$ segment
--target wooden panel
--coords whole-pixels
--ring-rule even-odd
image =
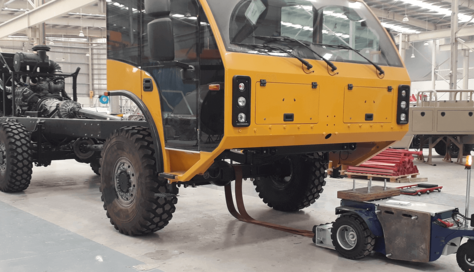
[[[344,101],[344,123],[363,123],[367,122],[378,123],[387,123],[392,122],[394,93],[397,93],[397,91],[388,92],[387,88],[364,87],[354,86],[352,90],[348,90],[346,86]],[[373,114],[373,121],[366,121],[366,114]]]
[[[396,208],[379,206],[380,213],[376,214],[382,226],[384,234],[387,257],[391,259],[408,261],[413,262],[429,262],[430,252],[431,220],[431,214],[424,212],[420,212]]]
[[[380,199],[387,198],[400,195],[400,189],[387,188],[385,191],[383,186],[373,186],[369,194],[367,187],[363,188],[358,188],[354,191],[352,190],[338,191],[337,197],[341,199],[348,200],[363,202],[364,201],[370,201]]]
[[[256,111],[256,124],[317,124],[319,120],[320,96],[320,85],[314,90],[310,81],[308,84],[295,84],[269,83],[264,87],[257,83],[256,88],[256,101],[255,105]],[[290,122],[284,122],[284,114],[294,114],[294,121]]]

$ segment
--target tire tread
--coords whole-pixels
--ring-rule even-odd
[[[5,145],[6,150],[10,155],[11,162],[10,165],[10,175],[4,183],[0,183],[0,191],[12,193],[25,191],[29,186],[31,181],[33,164],[31,153],[31,142],[29,133],[24,126],[16,122],[6,122],[1,124],[1,130],[6,134],[7,142]]]
[[[130,229],[125,229],[112,220],[104,200],[104,194],[101,198],[104,203],[103,207],[107,212],[107,217],[110,218],[110,222],[116,230],[123,234],[133,236],[145,235],[153,233],[164,228],[172,218],[177,200],[176,196],[159,197],[155,196],[146,198],[141,205],[139,213],[140,218],[139,223],[134,227]],[[144,166],[146,175],[142,178],[148,180],[147,185],[148,190],[154,193],[166,192],[170,192],[172,187],[166,180],[159,178],[157,174],[154,153],[153,139],[147,127],[125,127],[115,131],[105,143],[101,156],[100,165],[103,165],[105,152],[110,142],[110,140],[122,135],[131,140],[141,157],[141,162]]]

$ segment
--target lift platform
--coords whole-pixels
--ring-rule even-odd
[[[469,217],[470,167],[466,166],[468,170],[468,177],[465,215],[461,214],[458,208],[454,207],[419,202],[405,201],[399,197],[401,193],[399,188],[392,189],[380,186],[372,187],[370,179],[368,186],[364,188],[353,189],[338,192],[338,197],[342,199],[341,205],[335,209],[338,216],[335,222],[314,226],[312,231],[292,228],[266,222],[259,221],[251,217],[246,211],[242,194],[242,170],[240,166],[234,165],[236,176],[235,190],[236,194],[237,210],[235,207],[230,184],[225,187],[226,202],[229,212],[236,218],[241,221],[312,238],[316,246],[335,250],[343,257],[356,260],[364,258],[375,252],[383,254],[389,259],[416,262],[432,262],[437,260],[442,256],[456,254],[456,258],[460,268],[465,272],[474,270],[474,214]],[[464,245],[462,239],[469,239]],[[467,160],[472,162],[472,157]]]

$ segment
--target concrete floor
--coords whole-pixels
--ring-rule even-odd
[[[16,194],[0,193],[0,271],[102,271],[288,271],[398,271],[459,271],[454,255],[441,257],[436,263],[421,264],[390,260],[381,255],[371,256],[359,261],[353,261],[342,258],[335,251],[314,247],[311,239],[240,222],[235,219],[228,213],[222,188],[210,186],[195,188],[181,189],[176,212],[173,219],[167,227],[155,234],[144,237],[128,237],[120,234],[110,225],[103,209],[98,188],[101,179],[94,175],[89,166],[71,161],[60,161],[47,168],[35,168],[31,185],[24,193]],[[313,225],[330,222],[335,219],[334,208],[340,203],[336,196],[337,191],[351,188],[353,180],[328,179],[323,195],[314,205],[298,213],[285,213],[274,211],[266,206],[258,197],[250,181],[244,183],[245,200],[249,213],[257,219],[310,230]],[[454,206],[464,210],[466,172],[463,166],[444,162],[437,156],[435,167],[417,163],[422,177],[428,177],[430,182],[445,186],[443,192],[419,197],[402,197],[410,200],[423,201]],[[366,181],[358,181],[357,186],[366,186]]]

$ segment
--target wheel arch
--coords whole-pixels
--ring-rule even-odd
[[[158,173],[160,168],[164,172],[164,162],[166,154],[163,150],[161,143],[161,138],[157,127],[154,119],[151,113],[148,108],[142,100],[135,94],[129,91],[125,90],[118,90],[112,91],[107,92],[107,96],[122,96],[126,97],[134,102],[143,114],[145,116],[145,120],[149,126],[152,136],[153,140],[153,146],[155,150],[155,155],[156,167]]]

